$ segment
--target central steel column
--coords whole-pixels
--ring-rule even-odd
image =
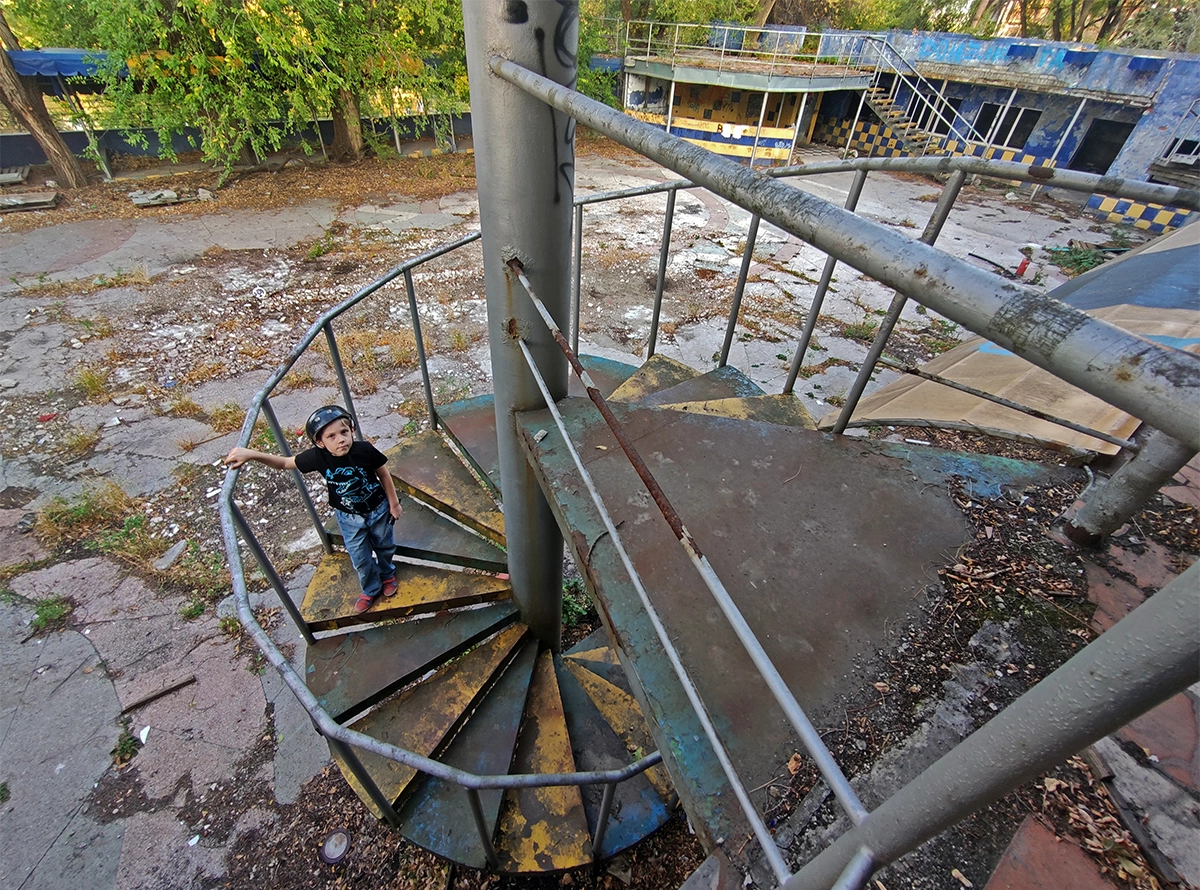
[[[543,407],[543,400],[516,341],[517,335],[526,342],[555,400],[567,394],[567,364],[522,287],[504,264],[517,257],[535,289],[560,327],[567,328],[569,312],[575,121],[490,73],[488,58],[497,54],[573,89],[577,71],[577,3],[563,0],[463,0],[463,11],[469,79],[500,468],[509,568],[514,595],[524,621],[539,639],[557,651],[561,642],[562,540],[557,524],[520,447],[514,423],[514,413]]]

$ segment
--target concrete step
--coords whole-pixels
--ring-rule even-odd
[[[435,612],[507,598],[511,591],[510,583],[492,576],[406,564],[397,565],[398,592],[389,598],[379,597],[369,610],[357,614],[353,607],[361,593],[358,577],[347,554],[341,552],[323,556],[306,591],[299,611],[312,630],[330,630]]]

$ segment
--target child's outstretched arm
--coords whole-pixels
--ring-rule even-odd
[[[267,453],[248,448],[234,447],[224,460],[225,465],[234,469],[238,468],[250,461],[255,461],[277,470],[296,469],[295,456],[284,457],[283,455]]]
[[[402,513],[402,508],[399,502],[398,497],[393,480],[387,468],[386,463],[376,469],[376,473],[387,497],[391,515],[394,519],[398,519]]]

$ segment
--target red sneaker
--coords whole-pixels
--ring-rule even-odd
[[[353,608],[356,613],[362,613],[370,609],[375,600],[364,593],[360,595]]]
[[[385,598],[390,597],[396,593],[398,588],[398,583],[396,577],[394,576],[386,579],[382,582],[381,596]]]

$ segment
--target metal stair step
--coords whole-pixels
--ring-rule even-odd
[[[816,428],[815,421],[799,399],[789,394],[773,394],[740,398],[717,399],[702,401],[676,402],[660,405],[662,407],[691,413],[763,422],[812,430]]]
[[[479,775],[506,774],[510,769],[538,650],[537,641],[526,640],[515,658],[483,699],[440,758],[443,763]],[[410,841],[438,855],[474,868],[486,868],[486,859],[471,811],[467,792],[457,784],[424,775],[416,782],[400,813],[401,833]],[[494,833],[503,796],[502,789],[482,789],[479,794],[485,822]]]
[[[658,391],[672,387],[687,380],[700,376],[698,372],[681,362],[656,354],[650,358],[632,375],[608,396],[608,401],[621,402],[636,402]]]
[[[461,523],[497,544],[504,545],[504,518],[494,500],[433,429],[404,439],[387,453],[390,471],[398,486],[414,498]]]
[[[637,400],[638,405],[659,406],[671,403],[698,401],[725,398],[740,398],[765,395],[764,391],[738,369],[732,366],[727,365],[722,367],[645,396]]]
[[[505,792],[497,835],[496,848],[501,873],[520,873],[562,870],[581,866],[592,862],[591,838],[580,792],[576,785],[509,790]],[[551,653],[545,651],[538,659],[527,702],[523,726],[511,770],[515,774],[571,772],[576,769]]]
[[[362,613],[355,613],[353,607],[361,593],[358,577],[346,553],[324,555],[307,589],[300,609],[302,616],[313,630],[327,630],[446,610],[506,598],[512,589],[508,582],[491,576],[438,568],[404,564],[397,565],[398,592],[389,598],[379,597],[370,609]]]
[[[564,662],[566,668],[589,697],[629,752],[640,752],[639,757],[655,748],[655,742],[647,726],[642,710],[634,697],[576,662]],[[666,771],[659,765],[646,771],[645,775],[663,800],[669,800],[673,795],[674,791]]]
[[[610,647],[610,641],[606,630],[602,624],[584,638],[578,642],[567,651],[564,655],[576,655],[580,653]]]
[[[634,695],[628,679],[614,652],[610,647],[604,650],[595,650],[603,653],[596,661],[581,655],[565,655],[564,658],[585,668],[629,695]]]
[[[487,690],[493,677],[511,660],[528,628],[518,623],[508,628],[391,701],[386,702],[350,727],[374,738],[428,757],[436,756]],[[418,774],[416,770],[401,763],[361,750],[358,755],[363,767],[386,799],[396,804]],[[334,758],[349,783],[371,811],[378,817],[383,817],[364,790],[336,753]]]
[[[609,722],[609,715],[601,709],[572,673],[577,667],[556,659],[556,673],[576,767],[580,770],[600,770],[620,768],[648,753],[648,749],[630,748]],[[647,778],[647,772],[619,783],[615,788],[610,815],[600,847],[593,850],[596,860],[606,859],[637,842],[662,826],[671,815],[663,798]],[[598,824],[604,787],[600,785],[587,785],[582,787],[582,797],[591,835],[594,840]],[[646,738],[650,735],[643,727]]]
[[[342,723],[517,620],[517,608],[511,603],[505,602],[474,609],[439,614],[425,618],[377,627],[322,639],[307,648],[305,677],[308,688],[335,720]]]
[[[396,521],[393,529],[397,558],[417,559],[476,569],[486,572],[501,573],[507,571],[507,558],[504,552],[491,542],[469,531],[412,498],[404,492],[397,491],[403,514]],[[344,547],[342,535],[335,520],[331,519],[326,523],[326,531],[335,543]]]

